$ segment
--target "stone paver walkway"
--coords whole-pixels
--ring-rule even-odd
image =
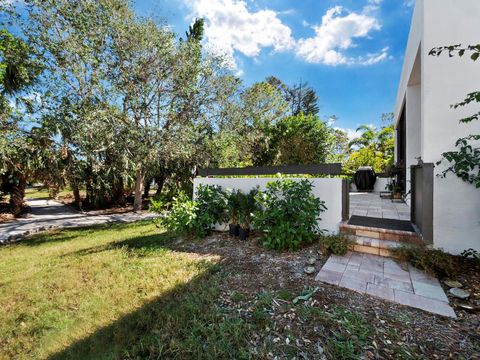
[[[383,218],[402,220],[410,220],[410,208],[406,203],[400,202],[394,202],[390,199],[381,199],[379,193],[352,193],[350,195],[350,215],[366,216],[370,217]]]
[[[18,240],[23,236],[28,234],[53,228],[66,228],[88,226],[109,223],[124,223],[153,218],[158,215],[144,212],[140,213],[130,213],[106,215],[89,215],[76,211],[72,208],[52,200],[29,200],[28,203],[31,209],[26,218],[20,218],[12,222],[0,223],[0,244],[4,243],[13,237]]]
[[[401,263],[393,259],[367,254],[350,252],[343,256],[331,255],[317,276],[316,280],[339,286],[401,304],[421,309],[433,313],[451,317],[456,317],[455,313],[449,305],[448,299],[437,279],[407,264]]]

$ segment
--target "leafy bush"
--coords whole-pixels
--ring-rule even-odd
[[[320,213],[326,210],[324,202],[319,199],[314,197],[312,193],[313,184],[307,180],[298,181],[288,180],[283,180],[268,183],[266,190],[258,193],[256,199],[260,207],[254,214],[254,224],[257,229],[263,232],[263,245],[268,248],[277,249],[281,250],[286,249],[293,250],[298,248],[302,243],[311,242],[321,233],[317,223]]]
[[[173,199],[168,212],[162,212],[164,208],[162,202],[152,201],[151,211],[163,214],[159,219],[159,223],[164,226],[170,231],[183,235],[194,236],[200,238],[207,236],[211,231],[215,224],[225,221],[226,217],[226,204],[227,202],[225,194],[219,186],[200,186],[197,190],[197,200],[191,200],[185,193],[181,193]]]
[[[203,215],[207,215],[210,219],[212,227],[216,223],[224,223],[227,219],[227,196],[225,192],[220,186],[216,185],[200,185],[196,191],[196,201],[198,204],[199,214]]]
[[[323,236],[320,240],[321,247],[324,252],[328,252],[332,253],[336,255],[343,255],[347,253],[352,242],[345,237],[340,235],[329,235],[327,236]]]
[[[227,200],[226,209],[227,217],[231,225],[232,224],[237,225],[239,222],[239,214],[240,202],[240,198],[242,194],[239,190],[232,190],[228,192],[227,196]]]
[[[249,229],[253,219],[255,211],[259,208],[256,200],[256,196],[258,192],[258,189],[254,189],[246,194],[239,192],[238,200],[238,204],[239,224],[245,229]]]
[[[426,272],[440,276],[450,276],[455,275],[456,271],[452,255],[444,252],[438,249],[428,249],[425,247],[404,246],[391,251],[401,259],[409,262],[418,269],[425,270]]]
[[[472,259],[478,262],[480,262],[480,252],[477,251],[471,248],[467,250],[464,250],[461,254],[461,256],[467,259]]]

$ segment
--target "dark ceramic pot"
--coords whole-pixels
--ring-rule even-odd
[[[229,224],[229,235],[232,236],[239,236],[239,230],[240,226],[236,224]]]
[[[245,240],[249,237],[250,233],[250,229],[249,228],[245,229],[241,227],[239,227],[239,237],[241,240]]]

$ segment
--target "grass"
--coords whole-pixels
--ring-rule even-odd
[[[244,261],[225,262],[212,247],[196,246],[203,243],[178,243],[170,234],[163,232],[150,222],[140,222],[132,224],[120,224],[54,232],[36,236],[21,243],[0,248],[0,359],[250,359],[293,358],[304,352],[310,358],[318,358],[320,348],[327,359],[363,359],[367,350],[375,352],[377,344],[388,358],[415,359],[424,357],[415,342],[405,343],[403,329],[413,326],[411,314],[393,312],[380,328],[375,318],[348,305],[331,301],[328,293],[319,292],[316,298],[294,304],[292,299],[312,289],[301,285],[286,288],[272,281],[269,287],[262,287],[253,279],[249,286],[243,287],[249,280],[249,264],[240,266]],[[472,342],[473,352],[478,351],[479,342]],[[241,284],[237,282],[239,276],[246,279]]]
[[[238,348],[238,356],[242,357],[242,348],[237,344],[247,326],[239,320],[222,316],[211,309],[217,294],[219,277],[214,260],[208,261],[194,254],[175,252],[168,249],[167,245],[172,239],[166,234],[159,234],[155,226],[149,223],[132,224],[66,231],[38,237],[18,245],[0,248],[0,296],[2,307],[0,314],[0,358],[30,359],[35,358],[98,358],[173,357],[186,358],[208,347],[209,358],[221,357],[222,351]],[[199,342],[198,337],[209,341]]]
[[[30,187],[32,188],[27,188],[25,192],[25,198],[38,199],[50,199],[50,195],[48,190],[47,188],[35,187]],[[67,187],[67,188],[60,190],[58,194],[59,197],[72,196],[73,196],[73,193],[71,189]],[[82,195],[84,195],[84,191],[80,193],[82,193]]]

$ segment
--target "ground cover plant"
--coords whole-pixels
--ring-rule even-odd
[[[17,359],[288,359],[294,358],[363,359],[477,358],[479,354],[478,316],[457,310],[460,319],[447,319],[318,282],[302,272],[306,259],[320,249],[318,242],[294,252],[268,251],[258,245],[258,238],[243,242],[222,234],[214,234],[202,240],[192,241],[176,237],[159,229],[151,221],[54,232],[38,235],[21,243],[0,248],[0,358]],[[472,268],[462,280],[469,288],[475,301],[480,299],[479,269]],[[316,268],[321,267],[327,256],[319,253]],[[299,295],[312,294],[305,300],[294,301]]]
[[[324,202],[317,198],[312,194],[313,184],[307,180],[296,181],[285,179],[287,180],[274,181],[268,183],[265,191],[260,191],[256,198],[260,209],[255,212],[254,217],[254,222],[255,228],[262,232],[262,242],[265,247],[280,250],[292,250],[297,249],[302,243],[310,243],[316,239],[321,232],[318,226],[319,217],[322,212],[326,210]]]
[[[152,204],[150,210],[161,214],[158,223],[174,233],[191,236],[199,238],[203,238],[211,232],[215,224],[222,223],[227,220],[227,196],[220,186],[208,185],[200,185],[196,190],[196,196],[195,200],[191,200],[185,193],[181,193],[173,199],[172,203],[167,206],[168,210],[165,212],[165,204],[160,201],[152,200]]]

